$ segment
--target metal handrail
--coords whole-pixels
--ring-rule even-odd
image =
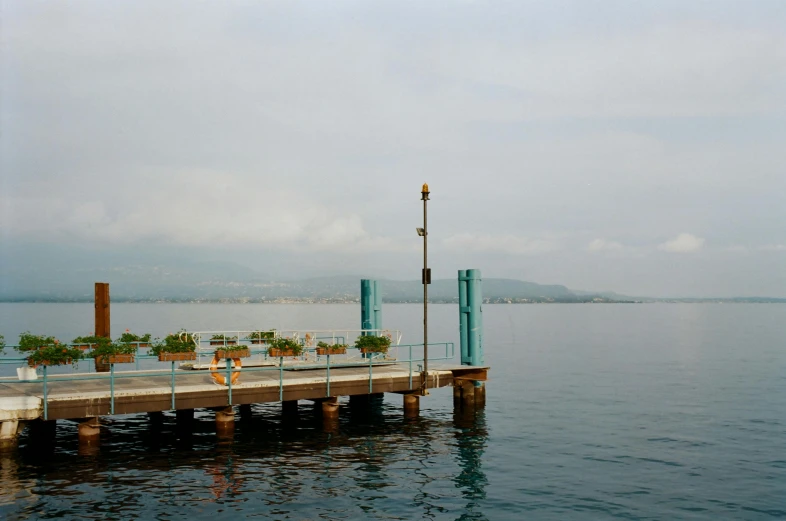
[[[48,366],[44,365],[42,372],[42,380],[17,380],[16,382],[26,384],[34,384],[41,383],[43,387],[43,419],[48,420],[49,381],[72,381],[109,380],[110,386],[110,415],[115,414],[115,383],[116,379],[161,376],[167,374],[162,370],[154,371],[115,372],[114,363],[110,363],[110,373],[87,374],[80,376],[66,375],[68,374],[48,376]],[[283,400],[283,373],[285,369],[282,355],[278,367],[252,367],[240,368],[232,367],[230,363],[226,363],[228,398],[228,405],[233,405],[231,377],[232,373],[243,371],[248,372],[279,371],[279,400]],[[409,385],[411,389],[413,376],[412,363],[417,362],[423,362],[425,358],[412,358],[412,349],[424,344],[409,344],[396,346],[400,348],[408,348],[410,358],[392,360],[382,359],[378,356],[371,356],[367,358],[369,371],[369,393],[373,393],[373,367],[377,361],[387,365],[393,361],[400,364],[408,363],[409,369]],[[170,367],[171,404],[172,410],[176,410],[176,380],[178,376],[196,376],[200,373],[176,372],[173,360]],[[326,397],[330,397],[330,357],[335,355],[327,355],[326,364],[298,365],[297,369],[326,369]],[[429,360],[449,360],[455,358],[455,345],[451,342],[428,344],[432,347],[445,345],[445,357],[429,357]],[[0,364],[9,364],[21,362],[26,362],[27,358],[0,358]],[[158,359],[152,355],[136,355],[141,358]],[[256,352],[267,351],[266,349],[260,349]]]

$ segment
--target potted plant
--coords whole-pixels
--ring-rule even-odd
[[[386,336],[376,336],[368,335],[358,337],[355,342],[355,347],[359,349],[361,353],[365,354],[372,353],[387,353],[389,347],[392,340]]]
[[[36,367],[40,365],[62,365],[74,363],[82,357],[82,351],[61,343],[55,338],[51,336],[34,335],[28,332],[20,334],[20,339],[16,350],[21,353],[28,353],[27,359],[29,367]]]
[[[211,337],[210,341],[210,345],[213,346],[225,345],[228,346],[237,345],[237,337],[229,337],[222,334],[216,334]]]
[[[275,338],[275,330],[270,330],[268,331],[254,331],[248,334],[246,340],[248,340],[255,345],[266,344]]]
[[[130,333],[129,329],[126,329],[124,333],[119,337],[118,342],[121,343],[128,344],[132,343],[139,347],[150,347],[151,339],[151,334],[149,333],[140,336],[132,333]]]
[[[191,335],[185,332],[181,332],[176,334],[171,334],[167,336],[161,341],[154,344],[150,350],[151,354],[158,356],[159,361],[183,361],[196,360],[196,345]]]
[[[109,338],[95,336],[91,334],[92,335],[86,336],[79,336],[72,340],[72,345],[84,351],[95,348],[97,345],[111,342]]]
[[[317,345],[316,351],[317,355],[333,355],[344,354],[346,353],[347,345],[345,344],[328,344],[324,342],[320,341]]]
[[[293,356],[298,356],[302,353],[303,347],[299,342],[293,339],[281,337],[270,341],[268,351],[268,356],[272,357]]]
[[[227,346],[223,347],[220,347],[215,350],[215,359],[232,359],[249,357],[251,353],[247,346],[234,346],[232,347]]]
[[[60,343],[54,336],[33,335],[29,331],[21,334],[16,350],[21,353],[25,353],[37,350],[44,347]]]
[[[0,354],[4,354],[4,350],[5,346],[4,337],[3,335],[0,335]]]
[[[71,364],[75,366],[78,360],[82,358],[83,354],[82,350],[63,344],[57,343],[52,345],[46,346],[31,352],[27,360],[29,366],[34,368],[43,365],[51,366]]]
[[[90,356],[94,359],[97,366],[118,363],[134,363],[137,350],[136,344],[113,343],[110,339],[104,339],[105,341],[99,343],[91,349]]]

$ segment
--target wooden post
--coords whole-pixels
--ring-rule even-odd
[[[406,417],[417,417],[419,413],[419,400],[420,396],[416,394],[404,394],[403,399],[404,413]]]
[[[337,397],[332,397],[321,400],[321,405],[322,415],[324,419],[338,419],[339,415],[339,405]]]
[[[285,416],[296,416],[298,413],[298,400],[286,400],[282,402],[282,414]]]
[[[228,406],[215,411],[216,432],[219,437],[232,437],[234,432],[235,422],[234,406]]]
[[[97,443],[100,437],[100,425],[98,417],[89,417],[89,418],[82,419],[78,425],[78,436],[80,444],[90,444]]]
[[[95,336],[110,338],[110,306],[109,283],[96,282],[95,285]]]

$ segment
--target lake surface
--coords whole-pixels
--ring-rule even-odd
[[[786,519],[786,305],[655,304],[639,305],[565,305],[484,305],[486,363],[491,366],[486,410],[474,414],[454,413],[450,388],[422,399],[419,419],[404,419],[400,395],[387,395],[382,406],[362,414],[342,405],[338,430],[329,431],[305,408],[297,420],[282,421],[277,406],[256,406],[250,422],[238,419],[233,443],[218,443],[211,414],[199,414],[193,434],[178,432],[171,415],[157,431],[143,415],[106,418],[99,451],[80,455],[74,423],[58,422],[57,446],[32,449],[23,433],[17,453],[0,458],[0,519],[70,518],[91,519],[207,519],[251,517],[265,519],[398,519],[581,520],[592,519]],[[358,328],[360,308],[351,305],[112,304],[112,330],[116,336],[126,328],[160,336],[179,329]],[[21,331],[52,334],[64,340],[92,332],[92,304],[0,304],[0,332],[13,344]],[[384,304],[384,326],[403,330],[405,342],[418,342],[422,334],[422,306]],[[429,307],[430,340],[458,342],[458,313],[456,305],[434,305]]]

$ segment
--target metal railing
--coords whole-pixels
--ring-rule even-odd
[[[368,366],[368,392],[373,393],[373,371],[375,365],[408,364],[408,385],[412,390],[413,372],[413,364],[424,362],[424,358],[413,357],[413,348],[423,347],[423,344],[399,344],[393,347],[399,352],[406,349],[408,357],[404,359],[390,356],[390,351],[383,356],[371,356],[358,363],[351,356],[326,354],[326,364],[300,364],[287,366],[284,362],[284,356],[278,357],[278,366],[269,366],[236,368],[228,360],[225,368],[228,405],[233,405],[233,394],[232,374],[238,372],[278,372],[278,382],[279,400],[283,401],[284,389],[284,371],[295,368],[299,370],[316,369],[325,369],[326,398],[331,396],[331,357],[341,357],[340,367],[357,367]],[[48,408],[50,385],[54,382],[68,382],[98,380],[108,380],[110,389],[110,415],[115,414],[116,389],[116,381],[122,379],[170,376],[171,410],[176,410],[177,379],[204,375],[197,371],[177,371],[173,360],[169,371],[153,370],[148,371],[116,372],[114,363],[110,363],[110,373],[97,373],[91,374],[79,373],[71,375],[65,374],[50,376],[47,364],[42,366],[42,379],[17,380],[13,382],[31,385],[42,384],[43,412],[43,419],[48,420]],[[445,356],[429,356],[429,361],[450,360],[455,359],[455,348],[453,342],[429,343],[429,347],[436,355],[436,349],[443,345]],[[27,364],[27,358],[0,358],[0,365]],[[138,368],[138,359],[158,360],[157,356],[137,354],[135,358]],[[263,354],[267,358],[267,348],[250,349],[251,354]],[[304,348],[315,352],[316,348]]]

